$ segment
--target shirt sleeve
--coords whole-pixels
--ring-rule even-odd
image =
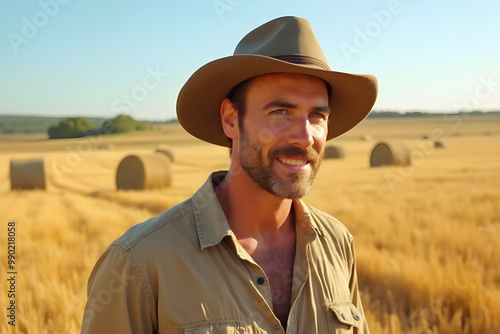
[[[87,301],[83,317],[81,334],[111,334],[115,333],[126,334],[155,333],[155,327],[154,302],[141,274],[134,265],[134,259],[119,246],[111,246],[101,255],[90,276],[88,284]]]
[[[369,329],[366,320],[361,300],[358,287],[357,271],[355,253],[353,241],[351,239],[352,259],[351,278],[349,284],[350,291],[351,295],[351,299],[353,304],[357,309],[361,315],[363,320],[359,327],[354,329],[353,334],[370,334]]]

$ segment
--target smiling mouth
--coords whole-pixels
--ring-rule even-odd
[[[285,164],[295,166],[302,166],[308,164],[309,161],[305,160],[298,159],[280,158],[278,158],[279,161]]]

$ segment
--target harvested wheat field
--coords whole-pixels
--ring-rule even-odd
[[[344,159],[325,159],[312,189],[306,198],[308,202],[340,219],[355,237],[358,273],[366,315],[372,334],[387,333],[500,333],[500,255],[497,248],[500,235],[500,116],[446,117],[437,116],[424,118],[368,119],[351,132],[330,142],[344,148]],[[94,263],[108,245],[131,226],[163,211],[192,195],[212,171],[228,168],[228,151],[193,139],[177,125],[169,125],[146,133],[65,140],[47,140],[44,135],[12,135],[0,137],[0,238],[3,250],[0,262],[2,272],[0,304],[4,310],[0,333],[78,333],[86,300],[86,283]],[[132,154],[152,154],[159,145],[168,145],[176,159],[171,165],[172,183],[168,189],[116,190],[115,171],[121,159]],[[10,190],[9,161],[42,156],[45,162],[46,188],[33,190]],[[410,146],[412,164],[370,168],[370,153],[377,141],[398,140]],[[7,273],[7,228],[9,222],[16,222],[16,328],[7,325],[6,309],[9,305]],[[435,149],[434,141],[446,143],[444,148]]]

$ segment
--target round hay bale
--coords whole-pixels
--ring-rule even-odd
[[[129,155],[122,159],[118,166],[116,174],[116,183],[117,189],[132,189],[136,190],[155,189],[165,188],[170,186],[172,182],[171,160],[164,154],[158,153],[151,154]]]
[[[171,149],[165,146],[159,146],[156,150],[155,152],[157,153],[161,153],[166,155],[171,161],[172,162],[174,162],[174,155]]]
[[[427,140],[429,139],[429,136],[428,135],[424,135],[422,138],[422,139]]]
[[[345,152],[343,148],[338,146],[326,146],[324,150],[324,159],[337,159],[344,158],[345,156]]]
[[[437,148],[443,148],[445,147],[445,143],[443,141],[437,140],[434,143],[434,147]]]
[[[44,165],[44,161],[43,156],[42,158],[14,159],[10,160],[10,174],[11,188],[12,190],[19,189],[46,189],[46,181]]]
[[[380,142],[376,144],[372,150],[370,158],[370,167],[374,167],[388,165],[407,165],[411,164],[411,160],[410,156],[411,152],[407,145],[401,142],[394,142]]]

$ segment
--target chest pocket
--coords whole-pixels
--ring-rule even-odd
[[[329,334],[330,333],[334,333],[338,334],[343,333],[353,333],[353,328],[360,328],[364,320],[363,316],[352,303],[348,302],[343,303],[327,304]]]
[[[208,322],[198,323],[186,326],[184,329],[184,333],[189,334],[249,334],[253,333],[251,327],[247,325],[237,321],[206,321]]]

